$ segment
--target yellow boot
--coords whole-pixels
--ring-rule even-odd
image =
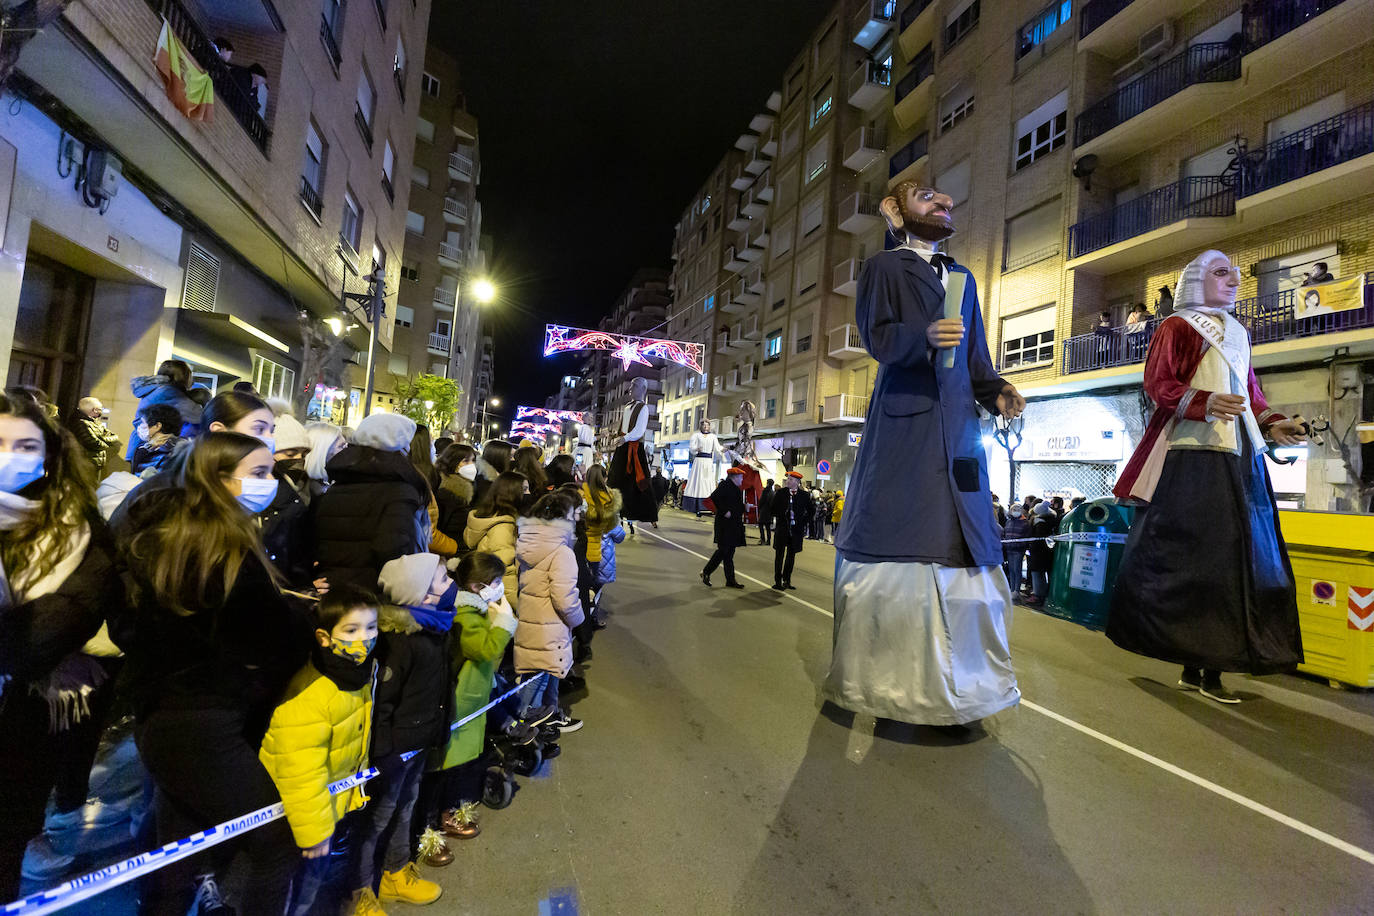
[[[387,916],[370,887],[355,892],[353,903],[353,907],[349,912],[351,916]]]
[[[378,896],[381,901],[398,901],[422,905],[432,903],[440,897],[442,889],[439,884],[422,878],[415,863],[411,862],[397,872],[385,872],[381,877]]]

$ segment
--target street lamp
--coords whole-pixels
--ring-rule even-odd
[[[501,407],[501,401],[499,397],[487,397],[482,403],[482,428],[487,429],[487,412],[488,406],[493,407]],[[493,423],[490,428],[491,432],[495,432],[498,427]]]
[[[480,303],[490,303],[496,298],[496,287],[489,279],[481,278],[474,282],[472,291],[475,299]]]

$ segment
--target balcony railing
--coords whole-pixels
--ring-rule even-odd
[[[462,259],[462,252],[460,246],[445,242],[440,242],[438,249],[438,257],[457,263],[461,263]]]
[[[1220,177],[1195,176],[1187,178],[1150,192],[1103,213],[1080,222],[1070,228],[1070,258],[1074,258],[1187,218],[1232,216],[1235,212],[1236,195],[1233,183]]]
[[[363,140],[368,150],[371,151],[374,139],[372,129],[367,116],[363,111],[359,105],[355,102],[355,123]]]
[[[900,149],[890,158],[889,167],[889,177],[894,177],[902,171],[925,156],[928,151],[928,133],[922,133]]]
[[[1300,318],[1296,314],[1296,308],[1302,289],[1290,290],[1239,301],[1235,309],[1235,317],[1250,331],[1252,345],[1303,338],[1344,331],[1374,327],[1374,285],[1367,282],[1362,286],[1362,306],[1356,309]]]
[[[1241,173],[1240,197],[1244,197],[1266,190],[1374,152],[1374,103],[1367,103],[1282,137],[1252,154],[1251,162]]]
[[[442,351],[448,353],[450,349],[451,336],[432,332],[428,336],[428,345],[429,349]]]
[[[240,124],[258,148],[265,153],[270,133],[265,122],[259,114],[256,96],[249,95],[235,79],[228,66],[220,58],[210,38],[200,28],[193,17],[179,0],[147,0],[149,6],[156,13],[167,20],[169,27],[202,69],[208,73],[212,80],[216,102],[222,104]]]
[[[934,2],[934,0],[913,0],[901,11],[899,26],[901,31],[905,31],[916,19],[920,14]]]
[[[327,17],[321,15],[321,21],[320,38],[331,60],[336,71],[341,63],[341,54],[335,31],[335,26],[331,24]]]
[[[1134,0],[1090,0],[1082,8],[1080,12],[1080,38],[1088,35],[1118,13],[1125,9]]]
[[[1138,325],[1096,330],[1092,332],[1071,337],[1063,342],[1063,362],[1065,374],[1110,368],[1144,362],[1150,342],[1160,319],[1151,319]]]
[[[444,204],[444,213],[446,218],[452,217],[453,221],[464,222],[468,219],[468,208],[466,203],[452,198],[446,198]]]
[[[899,102],[926,79],[933,75],[935,62],[934,50],[932,45],[927,45],[912,62],[911,68],[908,72],[896,85],[894,92],[894,101]]]
[[[1192,85],[1237,80],[1241,73],[1241,47],[1229,42],[1200,43],[1165,61],[1083,111],[1076,117],[1075,144],[1081,145],[1105,133]]]
[[[1290,0],[1283,2],[1270,1],[1263,3],[1249,3],[1245,5],[1244,28],[1247,53],[1279,38],[1296,29],[1317,16],[1341,4],[1344,0]]]
[[[866,418],[869,396],[861,395],[839,394],[827,396],[823,401],[822,408],[822,421],[828,423],[833,423],[862,421]]]
[[[391,178],[384,173],[381,177],[381,186],[389,202],[394,203],[394,187]]]
[[[455,289],[439,286],[434,288],[433,297],[432,301],[436,304],[440,304],[446,307],[452,307],[457,298],[457,293]]]
[[[318,220],[322,215],[322,202],[320,194],[307,177],[301,176],[299,195],[301,201]]]
[[[397,89],[401,102],[404,103],[405,99],[405,85],[406,75],[403,68],[399,67],[393,67],[393,79]]]
[[[448,162],[448,169],[453,179],[467,182],[471,180],[474,164],[471,157],[460,153],[455,152],[450,154]]]

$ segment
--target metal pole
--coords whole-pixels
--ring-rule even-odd
[[[385,290],[384,273],[380,268],[372,276],[373,285],[372,296],[369,310],[370,316],[370,332],[367,362],[367,373],[363,413],[363,418],[370,415],[374,393],[376,348],[378,340],[378,328],[383,312],[383,302]]]

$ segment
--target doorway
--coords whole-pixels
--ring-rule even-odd
[[[92,277],[30,251],[27,256],[20,293],[6,386],[32,385],[45,391],[64,416],[73,409],[81,396],[81,374],[89,322],[94,281]]]

